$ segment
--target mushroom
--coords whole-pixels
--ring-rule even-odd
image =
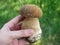
[[[22,24],[21,29],[33,29],[34,32],[33,35],[29,36],[31,37],[29,37],[25,39],[31,43],[32,43],[36,42],[39,38],[40,39],[42,32],[38,18],[42,16],[43,13],[42,12],[41,8],[33,4],[28,4],[26,5],[25,5],[22,7],[20,12],[21,16],[25,17],[25,19],[21,22]]]
[[[30,17],[31,19],[31,17],[36,18],[41,17],[43,13],[42,12],[41,8],[35,5],[29,4],[31,5],[24,5],[21,10],[21,12],[20,12],[22,16],[26,17]]]

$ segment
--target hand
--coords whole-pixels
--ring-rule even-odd
[[[26,30],[18,30],[20,28],[21,24],[18,23],[24,19],[22,16],[18,16],[14,18],[12,20],[7,23],[1,28],[1,30],[0,30],[0,45],[25,45],[25,44],[28,44],[28,42],[24,40],[18,40],[18,38],[21,38],[21,37],[28,37],[28,36],[31,36],[33,32],[32,29],[26,29]],[[15,30],[15,31],[11,31],[11,30]],[[18,27],[19,27],[19,28]],[[16,31],[17,30],[17,31]]]

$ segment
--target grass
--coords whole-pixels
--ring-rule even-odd
[[[38,41],[37,45],[41,45],[39,44],[44,45],[60,45],[60,7],[59,3],[60,5],[60,0],[28,0],[30,1],[26,0],[5,0],[7,1],[3,0],[0,0],[0,27],[1,29],[3,25],[16,16],[19,15],[19,12],[22,6],[26,4],[34,4],[40,7],[41,7],[41,8],[43,11],[43,16],[40,18],[39,19],[41,25],[42,31],[43,32],[41,40]],[[41,42],[40,43],[40,41],[41,41]]]

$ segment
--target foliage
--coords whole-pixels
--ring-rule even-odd
[[[40,18],[39,19],[41,27],[43,32],[41,42],[37,44],[40,45],[40,44],[43,45],[60,45],[60,0],[0,0],[0,28],[7,22],[13,18],[14,17],[20,14],[19,13],[19,12],[22,6],[26,4],[33,4],[37,5],[41,7],[43,11],[43,16]]]

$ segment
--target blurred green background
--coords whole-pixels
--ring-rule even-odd
[[[14,17],[18,15],[19,15],[20,8],[24,5],[27,4],[34,4],[40,7],[41,7],[41,8],[43,11],[43,16],[40,18],[39,19],[41,26],[42,30],[43,34],[42,32],[42,37],[38,44],[36,45],[60,45],[60,0],[0,0],[0,28],[7,22],[10,20]]]

